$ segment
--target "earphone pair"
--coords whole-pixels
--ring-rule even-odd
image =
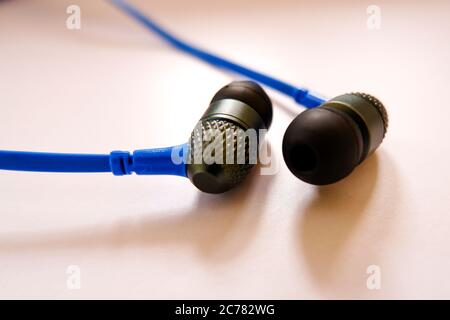
[[[285,163],[293,174],[305,182],[316,185],[322,185],[336,182],[350,174],[354,168],[376,150],[381,143],[387,130],[388,120],[386,110],[379,100],[370,95],[359,93],[351,93],[336,97],[316,108],[307,110],[298,115],[287,128],[283,138],[282,150]],[[239,146],[238,130],[252,130],[269,129],[272,121],[272,104],[267,94],[258,84],[250,81],[236,81],[219,90],[212,100],[208,109],[200,120],[200,128],[193,131],[189,144],[190,151],[201,145],[203,151],[212,142],[199,140],[201,136],[208,136],[208,131],[217,130],[216,137],[232,136],[232,146],[221,140],[221,158],[226,158],[226,153],[234,153]],[[248,156],[245,163],[220,164],[214,163],[207,165],[204,161],[195,165],[187,164],[187,175],[196,187],[205,192],[216,193],[227,191],[242,181],[252,167]],[[245,154],[249,155],[249,144],[244,139]]]
[[[155,21],[125,0],[108,0],[119,9],[176,49],[203,61],[213,66],[239,74],[293,98],[295,102],[311,110],[306,110],[296,117],[287,129],[283,139],[283,156],[286,163],[291,172],[300,179],[311,184],[320,185],[334,183],[345,177],[370,154],[376,150],[381,143],[386,133],[388,125],[388,116],[385,108],[381,102],[373,96],[368,94],[355,92],[338,96],[328,101],[304,88],[297,87],[268,75],[246,67],[190,44],[166,30]]]
[[[201,191],[211,193],[222,193],[239,184],[247,175],[255,163],[250,161],[251,156],[250,143],[245,139],[240,139],[240,133],[251,130],[269,130],[272,120],[272,103],[265,91],[256,83],[251,81],[238,81],[225,86],[216,93],[206,111],[193,131],[188,143],[169,148],[138,150],[132,153],[124,151],[114,151],[109,154],[68,154],[4,151],[0,151],[0,170],[38,171],[43,172],[110,172],[119,176],[134,173],[142,175],[168,174],[186,177]],[[135,8],[122,0],[111,0],[112,3],[168,42],[176,48],[218,67],[225,68],[293,97],[296,102],[308,108],[294,119],[287,129],[283,139],[282,151],[285,162],[293,174],[305,182],[318,185],[333,183],[345,177],[360,163],[381,144],[387,129],[388,121],[386,110],[380,101],[368,94],[358,93],[345,94],[327,101],[310,93],[308,90],[295,87],[276,79],[234,63],[183,42],[166,31]],[[239,150],[243,151],[243,161],[227,162],[212,162],[204,158],[202,152],[199,159],[197,150],[210,149],[214,147],[211,154],[223,159],[230,155],[236,155]],[[214,139],[202,139],[206,136],[214,136]],[[174,159],[174,155],[178,155],[180,159]]]

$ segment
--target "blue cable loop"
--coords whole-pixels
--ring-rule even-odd
[[[165,30],[153,20],[135,7],[123,0],[107,0],[125,13],[170,44],[179,50],[184,52],[212,65],[221,68],[237,73],[254,80],[291,97],[299,104],[309,108],[313,108],[318,106],[325,102],[325,99],[312,94],[306,89],[297,87],[285,82],[272,77],[263,73],[253,70],[241,65],[191,45]]]

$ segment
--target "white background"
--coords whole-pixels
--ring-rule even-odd
[[[260,176],[258,170],[240,187],[224,195],[205,195],[196,190],[187,179],[176,177],[117,177],[107,174],[57,174],[0,172],[0,298],[324,298],[450,298],[450,226],[449,73],[450,6],[448,2],[375,1],[314,1],[138,1],[134,2],[179,35],[216,52],[331,97],[351,91],[365,91],[379,97],[389,110],[390,128],[380,149],[342,182],[320,188],[298,181],[287,169],[281,156],[281,140],[288,123],[303,109],[290,100],[268,89],[274,103],[274,121],[268,138],[280,170],[274,176]],[[175,51],[103,1],[10,0],[0,1],[0,149],[66,152],[98,152],[168,146],[184,142],[217,90],[237,78]],[[82,11],[82,30],[66,29],[67,5],[78,4]],[[368,30],[366,9],[371,3],[381,7],[381,30]],[[381,267],[381,290],[368,290],[366,268],[372,264]],[[69,265],[80,266],[81,289],[68,290],[66,272]]]

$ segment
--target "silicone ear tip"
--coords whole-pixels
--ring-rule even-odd
[[[270,99],[260,85],[252,81],[234,81],[219,90],[213,98],[211,103],[223,99],[234,99],[242,102],[248,105],[256,111],[264,122],[266,129],[269,129],[271,125],[273,114],[273,107]]]
[[[318,185],[330,184],[338,181],[348,175],[360,161],[363,150],[363,141],[361,133],[354,121],[344,112],[327,108],[315,108],[303,112],[294,119],[287,129],[284,136],[282,149],[285,162],[292,173],[300,179],[308,183]]]

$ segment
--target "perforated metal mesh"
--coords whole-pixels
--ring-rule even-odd
[[[200,121],[191,134],[190,145],[190,159],[192,164],[198,164],[199,160],[208,166],[208,171],[214,175],[220,176],[221,182],[226,183],[231,188],[243,181],[254,164],[249,164],[249,144],[247,140],[242,138],[243,129],[231,122],[223,119],[215,119],[213,120],[204,120]],[[238,153],[243,156],[240,157],[242,164],[237,163],[238,157]],[[232,163],[226,160],[235,159]],[[223,161],[216,161],[219,157]],[[216,152],[220,153],[217,156]]]

